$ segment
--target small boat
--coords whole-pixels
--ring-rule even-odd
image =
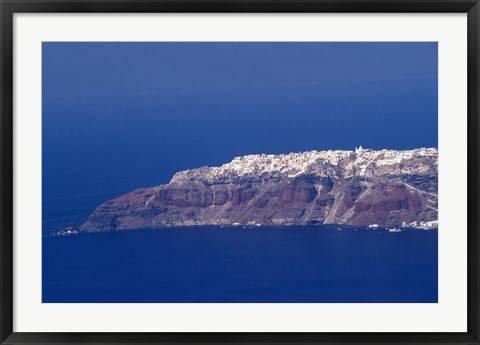
[[[390,232],[396,233],[397,232],[402,232],[402,229],[398,228],[388,228],[387,230]]]

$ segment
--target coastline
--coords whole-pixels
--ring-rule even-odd
[[[315,228],[320,230],[353,231],[389,232],[416,231],[438,231],[438,226],[426,227],[402,226],[396,227],[364,226],[359,226],[340,224],[307,224],[303,225],[262,225],[258,226],[246,225],[201,225],[179,226],[168,226],[152,228],[136,228],[116,230],[91,230],[87,231],[70,229],[65,231],[65,229],[56,230],[43,238],[62,237],[70,237],[84,234],[133,232],[138,231],[162,231],[185,230],[191,230],[195,229],[201,231],[205,229],[230,230],[250,230],[255,231],[272,230],[276,229],[281,230],[304,230],[308,228]]]

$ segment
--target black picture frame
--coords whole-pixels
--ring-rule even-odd
[[[479,31],[480,3],[476,0],[254,0],[139,0],[29,0],[0,0],[1,36],[0,45],[1,71],[1,90],[0,211],[1,224],[0,235],[0,340],[2,344],[144,344],[232,343],[269,344],[275,343],[290,344],[310,343],[355,344],[389,343],[402,344],[479,344],[479,302],[479,218],[480,212],[478,203],[479,191],[479,92]],[[454,12],[468,13],[468,204],[468,331],[464,333],[21,333],[13,332],[13,163],[13,17],[15,13],[141,13],[152,12],[175,13],[246,13],[250,12],[265,13],[298,13],[307,12],[342,13],[425,13]]]

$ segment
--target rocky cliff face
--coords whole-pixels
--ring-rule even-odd
[[[275,155],[250,155],[236,158],[231,162],[218,167],[205,167],[176,173],[168,184],[150,188],[141,188],[104,203],[95,209],[87,221],[80,227],[80,231],[106,231],[141,228],[155,228],[175,226],[214,225],[265,225],[342,224],[361,226],[377,224],[381,226],[400,226],[434,224],[438,216],[437,180],[438,166],[438,151],[432,147],[405,151],[385,150],[378,151],[361,149],[353,151],[315,151]]]

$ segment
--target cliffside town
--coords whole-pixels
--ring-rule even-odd
[[[301,153],[249,155],[235,158],[230,162],[218,167],[203,167],[176,173],[168,184],[147,188],[141,188],[106,202],[96,208],[85,223],[78,227],[78,231],[108,231],[147,228],[159,228],[176,226],[219,225],[277,226],[323,224],[343,224],[357,226],[393,226],[436,227],[438,216],[438,151],[434,148],[422,148],[402,151],[390,150],[370,150],[360,148],[350,151],[310,151]]]

